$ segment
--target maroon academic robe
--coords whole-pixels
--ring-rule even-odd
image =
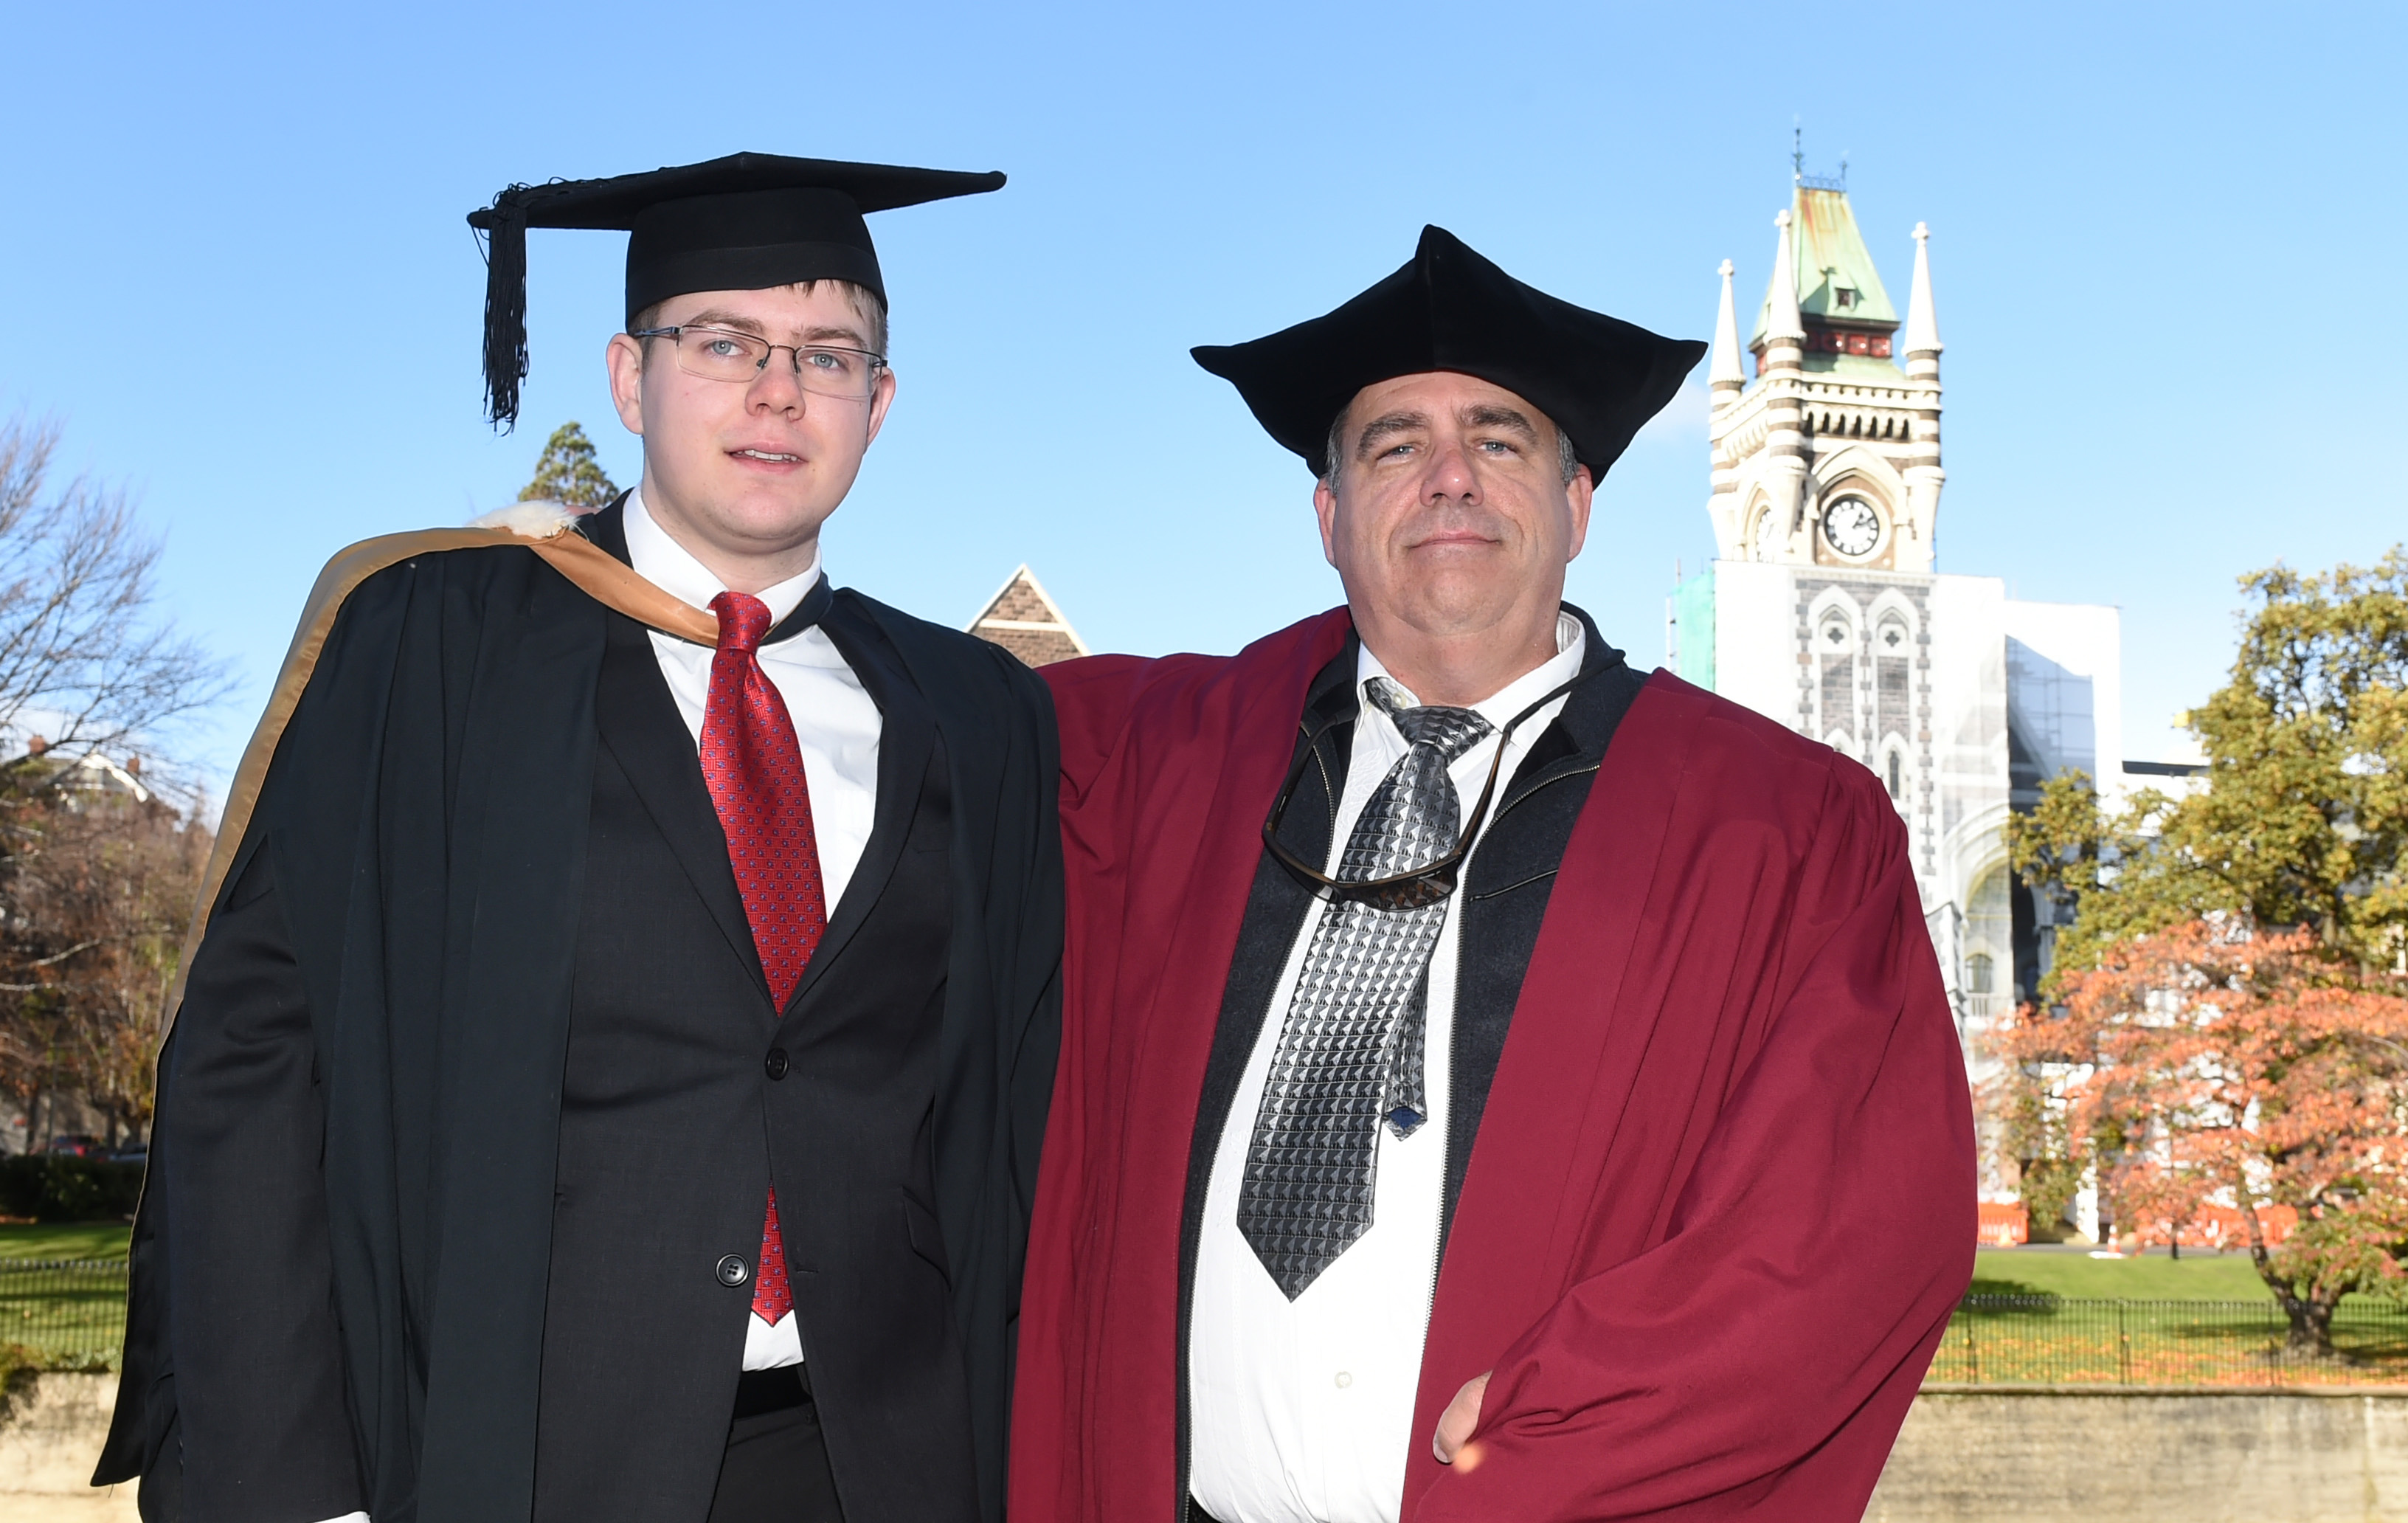
[[[1478,1133],[1445,1249],[1422,1367],[1402,1509],[1408,1521],[1756,1517],[1857,1521],[1971,1267],[1976,1228],[1973,1145],[1966,1077],[1896,809],[1870,773],[1820,744],[1659,671],[1622,719],[1568,843]],[[1068,891],[1065,1032],[1023,1297],[1010,1488],[1017,1523],[1168,1523],[1181,1501],[1176,1436],[1178,1258],[1193,1121],[1268,812],[1292,755],[1307,684],[1344,646],[1350,623],[1340,609],[1265,638],[1234,657],[1094,658],[1045,668],[1060,712]],[[1434,1461],[1428,1435],[1463,1382],[1493,1370],[1473,1443],[1452,1468]]]

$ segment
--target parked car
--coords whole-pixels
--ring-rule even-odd
[[[58,1134],[51,1139],[44,1151],[52,1155],[75,1157],[99,1157],[103,1151],[103,1144],[98,1138],[86,1134]]]

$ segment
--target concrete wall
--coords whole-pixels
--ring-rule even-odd
[[[1867,1523],[2006,1523],[2010,1520],[2114,1519],[2119,1523],[2347,1523],[2408,1517],[2408,1390],[2285,1392],[2098,1387],[1938,1387],[1918,1397],[1868,1513]]]
[[[0,1409],[0,1517],[10,1523],[136,1523],[135,1487],[129,1485],[96,1491],[88,1483],[107,1433],[117,1384],[115,1375],[50,1373],[37,1376],[8,1393]]]
[[[1870,1523],[2342,1523],[2408,1518],[2408,1391],[2313,1393],[2168,1391],[2086,1387],[2013,1391],[1997,1387],[1942,1387],[1919,1396],[1866,1516]],[[0,1420],[0,1517],[10,1523],[135,1523],[134,1487],[94,1491],[86,1483],[107,1430],[114,1376],[50,1374],[17,1393]]]

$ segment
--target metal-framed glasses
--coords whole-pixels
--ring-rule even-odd
[[[660,338],[673,339],[677,363],[681,371],[704,379],[749,384],[764,371],[776,352],[782,350],[790,353],[797,384],[807,392],[841,400],[863,401],[871,397],[879,373],[886,367],[885,356],[868,351],[840,346],[773,344],[755,335],[724,328],[683,325],[638,330],[629,336],[639,339]]]
[[[1498,737],[1490,769],[1478,799],[1454,847],[1426,865],[1406,873],[1378,879],[1340,880],[1294,854],[1279,841],[1279,831],[1310,759],[1335,719],[1310,733],[1298,751],[1261,831],[1267,851],[1311,889],[1315,897],[1335,902],[1364,902],[1384,911],[1412,910],[1441,901],[1455,890],[1463,865],[1484,823],[1513,733],[1525,721],[1566,695],[1590,674],[1584,671],[1548,692],[1515,715]]]

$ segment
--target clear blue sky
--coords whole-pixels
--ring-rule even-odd
[[[1025,559],[1096,648],[1225,650],[1339,598],[1311,529],[1308,475],[1185,351],[1257,335],[1326,309],[1404,261],[1423,223],[1436,221],[1542,288],[1677,336],[1710,334],[1718,261],[1736,260],[1745,305],[1762,292],[1797,119],[1812,170],[1847,155],[1858,220],[1901,306],[1915,221],[1929,223],[1947,382],[1942,569],[2006,577],[2018,596],[2122,605],[2130,751],[2170,752],[2169,719],[2210,690],[2229,660],[2237,575],[2258,565],[2368,561],[2408,534],[2399,359],[2408,131],[2396,106],[2408,8],[2340,7],[1531,6],[466,6],[19,7],[10,16],[0,264],[0,405],[60,418],[76,465],[129,484],[168,542],[165,592],[181,623],[237,662],[245,686],[185,747],[219,772],[237,754],[315,568],[351,539],[460,521],[514,496],[553,424],[581,419],[623,485],[639,462],[609,410],[598,355],[620,314],[617,236],[539,232],[530,239],[533,369],[519,433],[496,437],[479,417],[478,343],[483,269],[461,218],[509,181],[605,175],[747,150],[1009,171],[1003,194],[880,217],[901,399],[826,544],[836,577],[929,617],[961,623]],[[1610,478],[1571,591],[1643,665],[1658,661],[1672,567],[1710,555],[1703,408],[1693,396],[1644,435]]]

